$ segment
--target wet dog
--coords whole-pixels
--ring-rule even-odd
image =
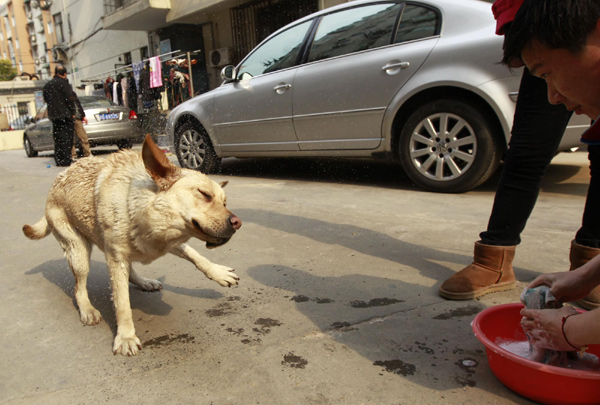
[[[241,220],[226,209],[226,197],[222,188],[226,183],[217,184],[202,173],[173,165],[148,135],[144,142],[141,154],[133,151],[121,151],[105,159],[94,157],[82,159],[57,176],[48,195],[44,217],[34,225],[24,225],[23,232],[29,239],[40,239],[52,233],[62,247],[76,280],[75,297],[82,322],[87,325],[99,324],[101,316],[89,300],[86,284],[89,271],[92,245],[98,246],[105,254],[109,273],[118,328],[112,351],[124,355],[136,355],[141,348],[141,343],[135,332],[129,298],[129,282],[146,291],[156,291],[162,288],[160,281],[147,279],[137,274],[132,267],[133,262],[149,263],[169,252],[190,261],[210,279],[223,286],[236,285],[239,279],[232,268],[212,263],[185,243],[193,236],[205,242],[208,249],[225,244],[241,226]]]

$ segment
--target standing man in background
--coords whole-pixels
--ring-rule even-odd
[[[75,93],[72,93],[75,99],[75,103],[76,111],[74,119],[74,131],[81,145],[83,153],[83,157],[87,157],[91,156],[89,141],[85,130],[83,125],[89,123],[85,115],[85,112],[80,102]],[[74,142],[71,151],[71,155],[73,161],[77,159],[77,152],[74,138]]]
[[[74,129],[74,119],[76,112],[75,101],[76,97],[67,79],[67,73],[66,68],[62,65],[55,66],[55,76],[43,87],[43,97],[48,107],[48,118],[53,122],[54,153],[56,166],[69,166],[71,163],[71,150],[73,145]]]

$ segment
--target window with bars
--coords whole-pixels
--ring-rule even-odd
[[[230,14],[233,37],[233,62],[237,63],[253,49],[258,44],[272,33],[284,26],[296,20],[312,13],[318,11],[318,0],[257,0],[230,9]]]

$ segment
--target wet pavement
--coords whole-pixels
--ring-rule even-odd
[[[93,251],[88,285],[91,300],[104,318],[98,326],[81,325],[74,301],[74,280],[55,238],[31,241],[22,236],[21,227],[42,217],[47,190],[58,172],[49,153],[28,160],[23,151],[0,151],[1,252],[0,271],[4,280],[0,314],[1,338],[0,403],[15,404],[143,403],[220,404],[525,404],[532,403],[504,387],[490,371],[482,344],[474,336],[469,325],[476,314],[489,306],[518,301],[519,292],[537,273],[567,270],[570,242],[580,223],[588,182],[587,159],[584,153],[560,154],[549,168],[538,203],[524,233],[514,263],[519,286],[513,291],[491,294],[474,301],[454,302],[440,298],[436,291],[445,279],[471,262],[474,241],[487,224],[497,178],[468,193],[452,195],[422,192],[411,184],[397,166],[382,163],[335,161],[227,159],[215,181],[227,180],[228,206],[245,224],[228,244],[208,252],[198,240],[190,244],[212,261],[234,267],[241,279],[239,286],[226,289],[207,279],[189,263],[170,255],[148,265],[135,264],[139,274],[162,281],[164,289],[156,294],[130,289],[135,326],[144,348],[137,357],[113,356],[111,348],[116,329],[104,256],[97,248]],[[104,147],[95,151],[103,157],[115,150]]]

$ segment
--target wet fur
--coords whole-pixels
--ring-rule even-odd
[[[105,253],[111,284],[118,328],[112,351],[126,356],[138,354],[141,344],[135,333],[129,298],[129,282],[146,291],[156,291],[162,288],[160,281],[147,279],[137,274],[132,267],[133,262],[149,263],[168,253],[174,254],[191,262],[208,277],[222,286],[236,285],[239,279],[231,268],[212,263],[184,242],[193,237],[205,241],[208,248],[217,247],[227,242],[241,225],[241,221],[226,208],[226,199],[222,188],[226,183],[219,185],[200,172],[180,168],[172,164],[147,135],[141,154],[133,151],[121,151],[105,159],[94,157],[81,159],[57,176],[48,195],[44,217],[34,225],[24,225],[23,232],[29,238],[35,240],[53,234],[63,249],[76,280],[75,295],[82,322],[87,325],[98,324],[102,317],[90,302],[86,288],[92,245],[96,245]]]

